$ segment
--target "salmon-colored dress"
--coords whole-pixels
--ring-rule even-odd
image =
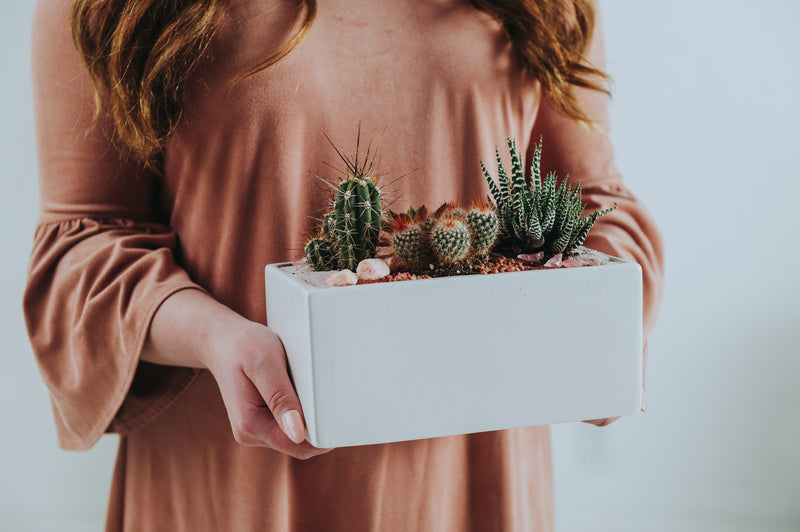
[[[138,361],[151,318],[163,300],[180,289],[203,289],[250,320],[266,322],[263,271],[265,264],[297,258],[313,214],[324,205],[329,194],[315,176],[335,177],[337,158],[323,134],[351,154],[360,121],[363,138],[377,140],[385,127],[380,156],[388,179],[415,170],[391,186],[397,211],[413,205],[482,198],[488,193],[477,160],[492,160],[494,147],[513,135],[524,148],[544,137],[544,166],[581,181],[589,208],[620,206],[597,224],[587,245],[641,263],[645,276],[645,326],[652,326],[661,286],[661,244],[651,217],[623,186],[607,136],[583,129],[549,107],[537,81],[525,73],[500,25],[464,0],[320,0],[317,19],[306,39],[281,62],[245,80],[226,95],[228,80],[258,63],[285,39],[296,11],[294,1],[236,0],[189,86],[184,118],[168,141],[163,178],[145,172],[116,152],[105,115],[89,136],[84,133],[93,118],[90,81],[71,41],[68,19],[71,0],[39,0],[34,27],[34,71],[41,205],[24,305],[33,348],[50,393],[61,447],[78,450],[90,448],[106,430],[122,434],[108,517],[108,531],[250,531],[254,530],[371,531],[553,530],[553,484],[548,426],[338,450],[303,462],[270,450],[236,444],[215,381],[207,371],[153,365]],[[581,92],[586,109],[606,128],[605,96]],[[603,65],[599,35],[591,52],[595,64]]]

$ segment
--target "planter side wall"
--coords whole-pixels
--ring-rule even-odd
[[[318,441],[317,428],[316,400],[314,390],[314,373],[312,365],[310,326],[308,299],[309,295],[305,285],[273,266],[268,266],[265,271],[265,281],[267,289],[266,305],[268,325],[280,338],[286,351],[290,372],[303,409],[303,415],[306,421],[308,437],[310,442]]]
[[[316,435],[311,444],[328,447],[388,442],[615,416],[638,412],[641,398],[641,270],[637,264],[627,263],[595,267],[450,278],[327,289],[303,286],[307,295],[312,378],[304,375],[301,382],[314,385]],[[284,340],[288,350],[303,342]],[[292,366],[295,375],[309,370]],[[298,282],[287,275],[280,282]],[[290,363],[303,357],[289,355]],[[276,331],[282,338],[290,332]]]

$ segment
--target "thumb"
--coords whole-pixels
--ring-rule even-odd
[[[267,407],[282,430],[290,440],[297,444],[305,441],[305,426],[300,402],[289,378],[284,358],[280,363],[265,365],[261,370],[250,376],[251,381],[258,390]]]

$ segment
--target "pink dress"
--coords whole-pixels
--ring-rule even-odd
[[[61,447],[78,450],[90,448],[106,430],[122,434],[108,514],[108,530],[188,531],[211,530],[324,530],[328,531],[489,530],[553,530],[553,487],[548,426],[338,450],[303,462],[267,449],[236,444],[216,384],[208,371],[158,366],[138,361],[151,318],[162,301],[177,290],[202,289],[254,322],[266,322],[263,265],[297,258],[312,216],[328,198],[315,176],[336,176],[324,163],[338,162],[324,132],[345,152],[352,152],[359,121],[363,138],[377,140],[385,127],[380,160],[389,178],[416,170],[394,184],[397,211],[408,206],[483,198],[488,193],[477,160],[492,160],[494,147],[513,135],[525,149],[543,135],[545,168],[581,181],[589,208],[620,206],[598,223],[586,245],[640,262],[645,274],[645,327],[652,326],[661,288],[661,243],[652,218],[624,187],[607,137],[584,129],[550,108],[537,80],[525,73],[500,25],[462,0],[320,1],[317,19],[306,39],[282,61],[244,81],[226,97],[228,80],[260,61],[285,39],[295,3],[236,0],[189,87],[185,116],[167,144],[164,177],[145,172],[115,151],[105,115],[92,135],[82,133],[91,120],[91,86],[70,38],[67,0],[39,0],[34,28],[34,68],[41,207],[24,304],[28,328],[41,372],[51,394]],[[585,108],[606,129],[605,96],[581,92]],[[599,35],[591,52],[595,64],[603,65]]]

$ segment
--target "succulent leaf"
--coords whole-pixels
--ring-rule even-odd
[[[499,151],[496,147],[496,159],[498,170],[498,181],[501,198],[501,202],[499,204],[502,208],[511,211],[510,190],[509,180],[501,159]]]
[[[498,178],[496,184],[481,160],[481,167],[495,201],[499,232],[499,247],[509,252],[529,252],[537,249],[546,248],[553,253],[568,253],[584,241],[590,228],[599,217],[613,210],[596,211],[583,219],[582,189],[579,183],[573,190],[565,177],[559,185],[556,173],[551,172],[542,179],[541,172],[542,140],[535,146],[530,169],[530,182],[526,184],[526,178],[522,170],[522,160],[515,139],[507,139],[512,165],[510,180],[502,166],[499,150],[495,150],[498,167]]]

